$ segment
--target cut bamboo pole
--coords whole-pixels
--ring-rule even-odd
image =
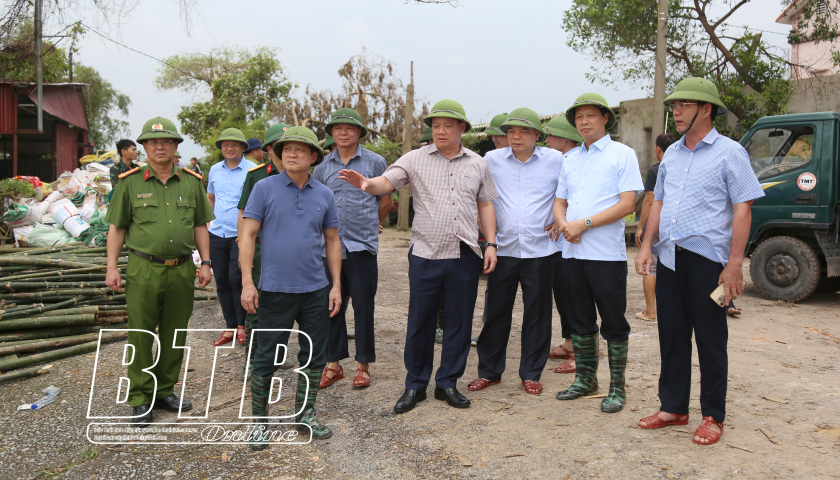
[[[30,340],[38,340],[50,338],[83,334],[96,332],[105,327],[99,326],[82,326],[78,327],[73,327],[57,328],[42,330],[30,330],[11,333],[0,334],[0,342],[6,342]]]
[[[71,315],[51,317],[26,318],[22,319],[7,320],[0,323],[0,331],[12,331],[16,330],[45,328],[78,326],[93,325],[97,323],[96,315],[92,314],[83,314],[79,315]]]
[[[89,263],[83,262],[76,262],[58,259],[39,258],[38,256],[14,256],[8,255],[6,256],[0,256],[0,266],[18,266],[22,265],[35,266],[47,266],[65,268],[85,268],[93,266]],[[103,263],[100,268],[105,269],[106,265]]]
[[[24,344],[9,346],[0,346],[0,355],[38,351],[58,347],[62,347],[80,344],[95,341],[99,341],[100,333],[90,333],[90,334],[68,337],[61,337]],[[121,339],[127,337],[127,332],[110,332],[101,334],[101,340],[104,342]]]
[[[35,364],[48,362],[65,358],[71,356],[85,353],[96,350],[98,342],[94,341],[52,351],[0,362],[0,372],[5,372]]]
[[[10,310],[1,315],[0,316],[0,320],[5,320],[11,318],[15,318],[54,310],[72,306],[79,304],[79,302],[86,300],[93,297],[87,296],[83,296],[81,297],[74,297],[70,300],[56,303],[49,305],[45,305],[34,307]]]
[[[28,378],[48,373],[53,366],[54,365],[48,365],[44,366],[38,366],[0,375],[0,384],[5,383],[24,378]]]
[[[51,297],[73,295],[106,295],[112,292],[109,288],[81,288],[77,289],[58,289],[42,292],[28,292],[6,293],[0,294],[0,299],[8,300],[15,299],[30,299],[34,300]]]

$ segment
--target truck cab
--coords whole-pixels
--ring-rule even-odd
[[[763,117],[740,140],[750,157],[752,167],[766,195],[752,203],[752,221],[745,255],[751,258],[750,271],[753,283],[760,294],[769,299],[796,302],[803,300],[816,291],[840,292],[840,244],[837,237],[840,214],[838,208],[840,173],[840,116],[836,111]]]

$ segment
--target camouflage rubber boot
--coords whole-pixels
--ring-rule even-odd
[[[314,370],[304,369],[301,371],[308,376],[308,393],[306,388],[307,384],[302,377],[298,377],[297,391],[295,403],[295,412],[301,411],[301,413],[295,416],[295,422],[307,424],[312,428],[312,438],[315,440],[326,440],[332,436],[332,432],[329,427],[318,423],[314,406],[316,402],[321,377],[323,373],[323,369]],[[305,431],[305,428],[299,426],[298,431]]]
[[[608,342],[608,346],[610,373],[610,386],[608,396],[601,402],[601,410],[606,413],[617,413],[623,409],[626,401],[625,378],[625,372],[627,364],[628,348],[628,340],[620,342]]]
[[[599,360],[598,350],[599,346],[598,341],[598,333],[591,335],[578,335],[572,334],[573,346],[575,356],[576,368],[575,380],[567,390],[561,391],[556,394],[557,400],[571,400],[584,396],[596,394],[598,390],[597,372]]]
[[[246,339],[245,343],[245,347],[250,349],[248,352],[248,358],[250,362],[246,361],[246,367],[250,364],[250,371],[244,373],[249,374],[253,371],[254,354],[255,356],[257,345],[257,341],[255,337],[253,347],[251,350],[251,340],[253,333],[253,329],[258,328],[258,315],[254,314],[246,313],[245,322],[245,335]]]
[[[268,401],[273,375],[269,375],[265,377],[261,377],[251,374],[252,414],[252,416],[267,416],[268,406]],[[268,447],[267,438],[269,434],[268,425],[268,419],[253,419],[252,434],[249,443],[250,448],[255,451],[261,451]]]

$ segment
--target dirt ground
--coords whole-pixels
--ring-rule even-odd
[[[716,479],[723,478],[840,478],[840,371],[837,367],[840,350],[840,294],[819,294],[798,305],[775,303],[761,298],[751,286],[746,265],[747,291],[736,302],[745,314],[730,319],[728,416],[722,442],[706,448],[692,444],[691,437],[700,420],[698,370],[695,352],[690,425],[642,431],[635,422],[658,410],[657,387],[659,360],[656,324],[632,317],[644,307],[640,277],[629,268],[627,315],[633,329],[627,375],[628,403],[622,412],[610,415],[599,412],[600,398],[558,402],[554,393],[569,386],[574,377],[551,372],[558,362],[549,360],[542,381],[546,391],[540,396],[527,395],[516,376],[520,347],[521,301],[514,311],[514,328],[508,352],[508,371],[501,384],[480,392],[467,392],[467,383],[476,377],[477,358],[474,348],[458,388],[472,400],[471,409],[454,409],[431,397],[409,413],[396,416],[391,408],[402,392],[405,372],[402,357],[408,306],[407,235],[386,229],[379,257],[380,274],[376,314],[377,362],[371,367],[372,387],[352,389],[353,358],[342,361],[347,377],[322,392],[318,400],[319,419],[333,429],[333,438],[303,446],[274,445],[259,454],[239,445],[188,446],[126,444],[105,448],[90,443],[84,438],[93,354],[58,361],[49,375],[0,386],[0,478],[154,478],[176,476],[183,479],[412,478],[668,478]],[[210,421],[237,422],[245,348],[238,346],[220,360],[210,403]],[[219,328],[224,325],[217,301],[196,302],[190,328]],[[52,384],[64,389],[57,402],[39,411],[16,412],[16,407],[40,397],[42,389]],[[197,384],[208,381],[212,349],[195,349],[190,366]],[[205,331],[190,336],[189,345],[208,345],[219,334]],[[201,415],[208,399],[196,389],[191,415]],[[472,330],[478,335],[484,298],[480,293]],[[603,391],[609,383],[609,374],[605,357],[598,372]],[[156,421],[177,422],[176,413],[157,414]],[[559,342],[560,322],[555,312],[553,345]],[[118,355],[122,347],[111,343],[102,352]],[[128,407],[113,407],[114,414],[126,414]],[[284,382],[293,382],[293,374],[283,370]],[[113,368],[109,375],[120,376],[120,368]],[[291,411],[290,402],[280,408]]]

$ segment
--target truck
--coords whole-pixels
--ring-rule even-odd
[[[752,220],[745,255],[750,258],[750,274],[755,288],[765,298],[790,302],[800,302],[818,291],[834,293],[840,291],[840,200],[840,115],[836,112],[816,112],[765,117],[757,121],[741,139],[741,143],[748,152],[753,169],[766,195],[751,203]]]

